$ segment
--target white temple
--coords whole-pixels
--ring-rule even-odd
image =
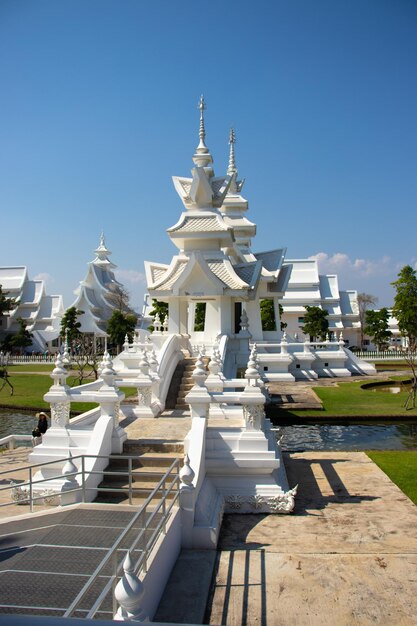
[[[203,549],[216,547],[224,513],[289,513],[293,510],[297,487],[289,489],[279,441],[264,412],[268,393],[265,381],[349,375],[353,372],[366,373],[374,369],[355,358],[344,346],[343,336],[329,338],[319,344],[295,340],[289,341],[279,326],[279,301],[285,297],[293,265],[285,262],[285,249],[253,253],[250,246],[257,227],[246,218],[247,202],[241,195],[242,183],[238,181],[234,157],[234,133],[230,137],[230,158],[227,176],[214,176],[211,155],[205,143],[204,102],[201,98],[199,143],[193,158],[192,178],[174,177],[174,185],[185,207],[177,223],[167,231],[178,251],[169,264],[146,262],[149,295],[169,304],[168,320],[154,319],[154,332],[138,331],[130,344],[127,336],[122,351],[114,360],[105,352],[97,380],[75,388],[67,385],[68,345],[57,359],[52,374],[53,384],[44,398],[51,406],[51,426],[31,454],[30,461],[40,463],[54,461],[54,475],[49,465],[33,477],[47,482],[38,483],[34,491],[49,488],[66,505],[82,499],[93,500],[109,454],[122,452],[128,434],[123,427],[137,420],[151,419],[160,415],[177,417],[190,416],[191,427],[184,440],[184,463],[179,473],[179,506],[172,508],[170,524],[164,532],[169,538],[155,544],[163,567],[172,567],[180,548]],[[107,249],[102,241],[86,279],[81,285],[75,305],[88,311],[85,320],[97,335],[102,330],[97,313],[115,284]],[[164,414],[169,387],[178,364],[185,365],[183,372],[186,378],[185,408]],[[276,321],[276,330],[262,330],[260,300],[272,299]],[[69,421],[71,404],[85,401],[98,403],[97,407]],[[125,403],[121,386],[137,388],[137,401]],[[80,454],[86,454],[89,460],[82,472],[87,489],[81,490],[81,478],[75,475],[80,468]],[[161,580],[148,569],[143,582],[151,588]],[[151,568],[158,561],[148,559]],[[55,473],[60,462],[62,474]]]
[[[95,258],[89,263],[86,276],[75,291],[77,297],[72,306],[84,312],[77,319],[81,323],[80,332],[92,334],[96,338],[105,338],[107,323],[115,308],[115,298],[119,289],[124,286],[115,278],[114,271],[117,266],[109,258],[111,251],[106,247],[104,234],[101,234],[99,245],[95,251]]]
[[[12,267],[0,267],[0,284],[4,293],[9,297],[15,299],[17,303],[16,307],[0,319],[0,330],[2,334],[15,333],[19,330],[18,318],[22,318],[26,323],[27,330],[33,334],[32,346],[26,350],[38,352],[51,351],[57,348],[60,329],[60,323],[64,310],[62,295],[47,295],[44,281],[39,279],[35,280],[29,280],[27,266],[14,266]]]
[[[360,325],[357,298],[357,292],[353,290],[343,291],[339,289],[337,275],[320,275],[317,259],[289,259],[285,262],[291,265],[291,275],[284,295],[280,302],[283,307],[282,321],[287,324],[286,329],[287,334],[291,336],[302,334],[306,306],[317,306],[328,311],[329,331],[330,337],[343,331],[343,338],[346,346],[360,345]]]
[[[249,340],[256,344],[265,380],[315,379],[319,376],[345,376],[354,373],[371,373],[374,367],[358,363],[344,347],[344,336],[341,331],[356,329],[358,317],[354,305],[354,292],[339,293],[336,276],[318,276],[316,260],[285,261],[285,248],[256,253],[252,252],[251,241],[256,233],[256,225],[246,218],[248,202],[241,194],[243,183],[238,181],[234,150],[235,137],[233,130],[229,137],[230,155],[227,176],[216,177],[212,166],[213,160],[205,141],[204,101],[201,97],[199,141],[193,160],[192,178],[173,176],[174,186],[185,207],[177,223],[166,231],[178,251],[169,264],[144,262],[150,297],[169,303],[168,333],[188,337],[192,346],[210,349],[222,340],[224,345],[224,372],[233,377],[246,364],[249,352]],[[319,345],[311,344],[305,336],[297,337],[301,329],[304,306],[311,303],[329,309],[330,331],[328,338]],[[272,299],[275,316],[275,330],[263,330],[260,305],[262,299]],[[280,329],[279,302],[284,304],[284,311],[294,336],[283,335]],[[196,305],[205,308],[204,328],[196,325]]]

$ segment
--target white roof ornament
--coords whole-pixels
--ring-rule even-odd
[[[234,145],[236,141],[235,131],[232,127],[229,132],[229,142],[230,148],[229,159],[229,163],[228,167],[227,174],[231,176],[236,173],[237,173],[237,170],[235,162]]]
[[[205,101],[203,95],[201,95],[198,106],[200,113],[199,138],[199,143],[197,147],[196,152],[193,157],[193,160],[196,165],[200,167],[205,167],[214,161],[213,160],[208,148],[205,143],[205,134],[204,111],[206,107]]]
[[[229,132],[229,142],[230,146],[229,161],[227,172],[228,176],[232,179],[230,184],[229,193],[234,194],[240,193],[241,190],[245,181],[237,181],[238,171],[235,160],[235,155],[234,146],[236,142],[236,136],[235,131],[232,127]]]
[[[103,231],[100,236],[100,240],[99,245],[95,251],[94,251],[96,255],[96,259],[93,262],[97,260],[102,261],[108,261],[108,256],[111,255],[111,251],[106,248],[105,241],[105,237]]]

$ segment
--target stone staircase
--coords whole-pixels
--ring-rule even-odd
[[[192,378],[192,373],[195,368],[196,358],[189,357],[184,360],[183,374],[179,385],[176,399],[175,410],[189,410],[189,405],[186,403],[185,398],[193,386],[194,382]]]
[[[128,462],[125,456],[136,456],[132,463],[132,505],[139,506],[146,500],[176,458],[182,459],[184,452],[182,443],[146,442],[127,441],[124,447],[124,453],[111,460],[105,471],[115,472],[115,475],[105,475],[104,479],[99,486],[104,488],[124,490],[126,491],[100,492],[94,502],[120,504],[129,504],[129,491]],[[177,470],[174,470],[172,476],[173,479]]]

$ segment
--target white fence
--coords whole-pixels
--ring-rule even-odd
[[[386,361],[403,360],[407,357],[407,353],[400,351],[355,351],[354,353],[357,357],[362,359],[366,361]]]

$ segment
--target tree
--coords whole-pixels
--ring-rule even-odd
[[[27,325],[25,321],[20,317],[16,320],[19,325],[19,329],[16,333],[11,336],[10,341],[10,345],[15,348],[19,348],[22,353],[23,349],[32,345],[33,334],[28,331],[26,327]]]
[[[376,311],[372,310],[366,310],[364,332],[371,337],[378,350],[380,351],[386,348],[388,341],[392,334],[388,328],[389,316],[389,312],[387,308],[382,308]]]
[[[155,318],[156,315],[158,314],[161,323],[169,313],[169,306],[167,302],[164,302],[153,299],[152,302],[153,309],[150,311],[149,315]],[[148,328],[151,332],[154,330],[154,326],[150,325]]]
[[[195,307],[194,332],[204,331],[205,326],[206,308],[206,302],[197,302]]]
[[[276,322],[274,308],[274,303],[272,299],[261,299],[260,302],[261,319],[262,327],[262,331],[276,331]]]
[[[63,340],[66,336],[71,347],[75,341],[80,339],[81,335],[80,328],[81,324],[78,320],[79,316],[84,314],[84,311],[76,309],[73,305],[72,307],[68,308],[62,318],[61,323],[60,335]]]
[[[279,308],[280,324],[280,330],[283,331],[287,328],[288,324],[287,323],[282,321],[282,317],[284,313],[284,309],[282,304],[279,304]]]
[[[7,297],[7,293],[3,292],[2,285],[0,285],[0,326],[2,329],[2,319],[5,313],[7,313],[16,307],[17,303],[14,298]],[[10,344],[10,337],[6,336],[6,337],[2,345],[3,349],[7,350]]]
[[[119,352],[124,341],[127,334],[130,342],[133,340],[133,335],[137,320],[136,315],[122,312],[117,310],[114,310],[107,324],[107,333],[109,336],[111,343],[117,346]]]
[[[7,297],[8,295],[7,293],[3,292],[2,285],[0,285],[0,317],[4,316],[3,315],[11,310],[16,307],[17,301],[13,298]]]
[[[79,333],[78,337],[74,339],[71,345],[72,350],[71,359],[71,368],[73,371],[78,385],[82,385],[85,380],[92,377],[97,381],[98,375],[98,370],[101,358],[96,351],[95,340],[91,334],[85,334]]]
[[[409,265],[405,265],[398,274],[398,279],[392,283],[396,291],[392,313],[397,320],[399,329],[403,337],[406,338],[406,346],[405,359],[412,371],[412,382],[410,392],[405,403],[406,408],[415,408],[416,404],[417,382],[417,364],[416,360],[417,342],[417,282],[416,271]]]
[[[370,294],[364,293],[359,293],[357,297],[358,308],[360,325],[360,347],[362,350],[364,346],[365,324],[366,313],[369,308],[376,305],[378,298]]]
[[[130,294],[128,290],[122,285],[114,285],[111,293],[106,294],[106,298],[109,303],[117,310],[124,313],[134,313],[130,305]]]
[[[304,324],[301,330],[310,337],[310,341],[315,341],[317,337],[319,340],[324,341],[329,327],[328,318],[327,320],[328,311],[317,306],[306,306],[306,313],[304,316]]]

